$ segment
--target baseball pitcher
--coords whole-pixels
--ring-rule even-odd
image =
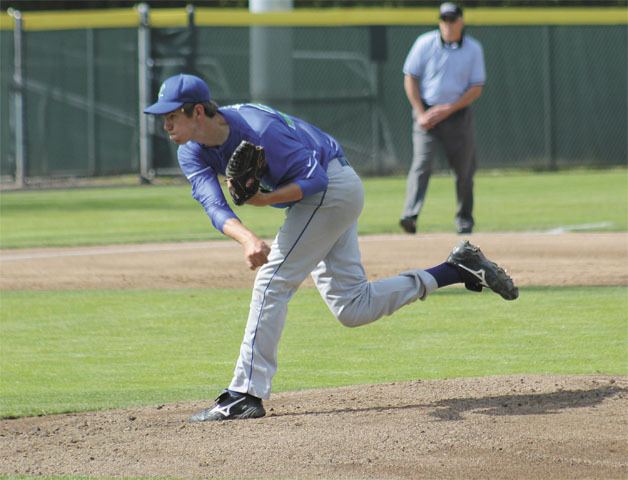
[[[435,289],[456,283],[465,283],[468,289],[479,291],[485,286],[509,301],[518,297],[518,290],[504,270],[488,260],[478,248],[464,241],[452,251],[445,263],[426,270],[411,270],[390,278],[369,282],[361,263],[356,223],[364,205],[364,189],[360,179],[346,158],[341,146],[335,138],[306,122],[263,105],[248,103],[219,108],[211,98],[207,84],[196,76],[181,74],[168,78],[162,85],[156,103],[145,109],[145,113],[163,117],[163,127],[172,141],[178,144],[178,161],[192,188],[192,195],[204,208],[214,227],[242,245],[246,264],[251,269],[257,269],[248,318],[238,360],[231,383],[210,407],[192,416],[190,422],[262,417],[265,413],[262,401],[270,397],[273,377],[276,371],[278,343],[285,323],[288,303],[306,276],[311,275],[322,297],[335,317],[347,327],[356,327],[370,323],[419,299],[423,300]],[[219,184],[219,175],[226,177],[228,187],[236,205],[273,206],[286,209],[286,218],[270,246],[243,224],[227,203]]]

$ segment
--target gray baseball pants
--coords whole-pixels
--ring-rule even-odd
[[[437,142],[443,147],[450,167],[455,172],[457,207],[455,218],[457,227],[473,227],[474,221],[472,214],[473,208],[473,179],[476,168],[476,151],[474,133],[474,120],[471,108],[465,108],[455,113],[428,131],[421,129],[415,117],[413,123],[413,160],[407,179],[406,198],[402,218],[417,218],[423,207],[430,177],[432,173],[433,161]]]
[[[272,379],[277,369],[278,344],[284,327],[288,303],[307,275],[311,275],[322,297],[335,317],[346,326],[355,327],[372,322],[418,299],[423,299],[437,287],[435,279],[422,269],[404,272],[397,276],[372,282],[368,281],[361,260],[358,242],[357,221],[364,204],[363,184],[355,172],[343,159],[335,159],[330,163],[327,171],[329,182],[327,191],[304,198],[287,210],[286,218],[273,243],[267,263],[260,268],[256,276],[248,318],[240,353],[229,390],[248,394],[267,400],[271,392]]]

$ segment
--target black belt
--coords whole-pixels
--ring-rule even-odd
[[[345,157],[338,157],[336,158],[342,167],[349,166],[350,166],[349,162],[348,161]]]
[[[427,104],[422,98],[421,101],[425,110],[427,110],[433,107],[434,105]],[[454,113],[454,114],[458,114],[459,112],[463,112],[467,110],[470,107],[465,107],[455,112]]]

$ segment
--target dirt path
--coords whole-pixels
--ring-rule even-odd
[[[248,287],[252,285],[254,274],[245,268],[241,248],[235,242],[227,241],[50,249],[0,250],[0,291],[5,290],[144,288],[179,288]],[[479,234],[471,236],[473,243],[480,245],[484,252],[509,270],[519,285],[628,285],[628,233],[573,233],[560,235],[540,234]],[[396,274],[409,268],[425,268],[443,262],[460,237],[452,234],[433,234],[418,236],[369,236],[361,238],[361,248],[364,265],[370,278],[374,279]]]
[[[620,376],[516,376],[399,383],[275,394],[266,404],[268,415],[262,419],[202,425],[186,423],[187,416],[208,404],[191,402],[99,412],[0,420],[0,475],[82,475],[94,477],[145,477],[247,479],[551,479],[628,479],[628,378]],[[229,241],[194,243],[64,249],[0,250],[0,290],[135,288],[250,287],[254,276],[243,265],[240,248]],[[518,285],[628,285],[628,236],[624,234],[478,234],[472,238],[485,252],[510,270]],[[363,258],[370,278],[384,277],[412,267],[425,267],[442,262],[459,237],[441,234],[420,236],[375,236],[361,239]]]

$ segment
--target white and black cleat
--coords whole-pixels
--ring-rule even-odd
[[[189,422],[220,421],[224,420],[256,418],[263,417],[266,413],[261,399],[248,394],[244,394],[225,390],[215,401],[214,405],[195,414],[189,418]]]
[[[451,264],[457,267],[461,274],[464,283],[467,289],[474,291],[479,292],[485,287],[490,289],[507,300],[513,300],[519,297],[518,288],[515,286],[513,281],[505,271],[495,263],[488,260],[478,247],[471,244],[465,240],[455,247],[447,259],[447,263]]]

